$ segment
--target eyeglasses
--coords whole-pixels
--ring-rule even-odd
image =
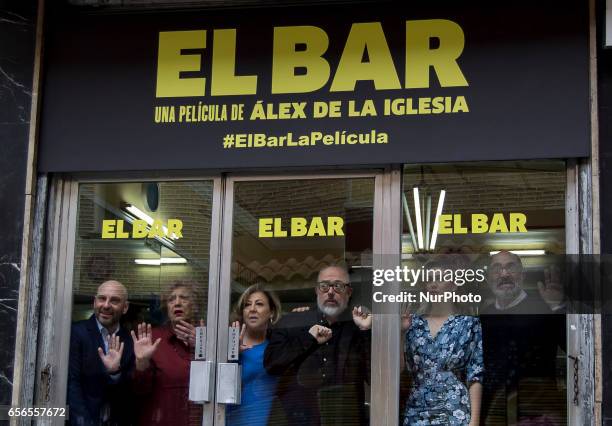
[[[337,280],[335,281],[321,281],[317,283],[317,287],[320,291],[324,293],[328,292],[331,287],[337,293],[341,294],[346,292],[346,290],[351,284],[347,283]]]
[[[503,265],[497,263],[490,266],[489,270],[491,274],[493,274],[497,275],[501,274],[504,269],[508,274],[515,274],[521,272],[522,266],[516,263],[511,263]]]

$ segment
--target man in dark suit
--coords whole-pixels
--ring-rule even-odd
[[[93,302],[94,314],[87,320],[74,323],[71,332],[67,399],[70,412],[70,423],[74,425],[118,425],[131,424],[130,410],[126,396],[128,382],[134,363],[133,343],[128,331],[120,326],[120,320],[129,308],[127,289],[119,281],[107,281],[99,286]]]
[[[320,271],[316,289],[318,309],[290,313],[282,318],[271,332],[264,356],[264,366],[269,374],[280,376],[277,392],[283,406],[288,424],[301,426],[338,425],[369,425],[365,408],[365,383],[369,381],[370,336],[371,316],[358,308],[354,308],[352,314],[346,310],[352,292],[347,271],[342,267],[332,266]]]

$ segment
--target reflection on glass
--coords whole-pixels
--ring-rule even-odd
[[[242,405],[228,409],[227,421],[230,426],[246,424],[266,425],[359,425],[368,424],[370,336],[371,316],[364,305],[369,298],[369,285],[371,279],[374,178],[280,181],[236,182],[235,187],[232,254],[232,299],[237,320],[242,324],[241,354],[243,388]],[[270,324],[258,326],[264,318],[269,318]],[[249,300],[260,303],[259,307],[247,304]]]
[[[447,255],[454,270],[458,268],[484,271],[484,281],[477,291],[483,301],[469,305],[480,317],[458,315],[453,309],[440,313],[448,304],[437,304],[434,310],[422,303],[410,306],[404,317],[403,354],[407,368],[402,374],[401,409],[403,424],[411,425],[436,416],[441,424],[468,424],[467,413],[474,414],[473,382],[483,382],[479,422],[489,425],[524,424],[567,424],[566,392],[565,325],[564,307],[558,293],[546,254],[563,254],[565,250],[565,164],[558,161],[534,161],[406,166],[404,170],[402,257],[404,267],[420,268],[433,253]],[[482,327],[482,354],[484,373],[473,374],[478,363],[463,358],[469,351],[462,346],[476,344]],[[461,286],[456,282],[434,284],[422,282],[415,288],[417,292],[436,293],[445,285],[460,287],[446,291],[468,293],[468,284]],[[455,396],[447,394],[444,405],[439,395],[444,395],[450,382]],[[437,368],[442,371],[428,386],[427,379]],[[468,322],[454,329],[462,317]],[[461,354],[454,353],[458,346],[462,348]]]
[[[71,335],[67,402],[70,407],[70,423],[83,425],[114,424],[190,425],[202,423],[202,407],[188,402],[189,365],[193,357],[195,329],[205,317],[208,271],[212,193],[212,182],[163,182],[155,185],[155,200],[151,200],[151,185],[138,183],[102,184],[84,184],[80,185],[73,290],[73,323]]]

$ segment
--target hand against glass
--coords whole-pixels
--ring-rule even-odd
[[[322,344],[328,342],[332,337],[332,329],[316,324],[309,329],[309,333],[315,338],[318,344]]]
[[[181,319],[175,327],[175,333],[178,339],[182,341],[185,345],[191,347],[195,347],[196,335],[196,327],[190,323]],[[204,320],[200,318],[200,328],[205,326]]]
[[[232,323],[232,327],[236,328],[240,328],[239,343],[239,352],[242,352],[246,350],[250,349],[254,346],[252,345],[245,344],[246,324],[243,324],[241,328],[239,321],[235,321]]]
[[[353,320],[355,324],[359,329],[363,331],[371,329],[372,323],[372,315],[367,308],[360,306],[355,306],[352,311]]]
[[[292,313],[295,313],[306,312],[310,310],[310,307],[308,306],[302,306],[300,307],[296,307],[291,310]]]
[[[115,334],[107,336],[108,351],[107,349],[106,355],[102,348],[98,346],[98,353],[105,368],[108,374],[117,374],[120,370],[120,364],[123,351],[124,347],[124,343],[120,342],[120,338]]]
[[[544,283],[540,282],[537,283],[539,292],[542,298],[549,306],[553,310],[558,307],[563,303],[565,296],[563,286],[561,280],[561,275],[560,270],[557,266],[553,265],[544,269]]]
[[[161,338],[158,338],[153,344],[152,339],[152,328],[150,324],[142,323],[137,326],[137,333],[136,335],[132,329],[131,333],[134,344],[134,352],[136,360],[136,367],[140,372],[148,368],[150,360],[156,350],[161,342]]]

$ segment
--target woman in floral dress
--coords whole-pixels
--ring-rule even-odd
[[[420,314],[405,316],[403,321],[402,344],[406,367],[411,377],[411,388],[406,402],[403,426],[423,425],[463,425],[475,426],[479,424],[483,374],[482,332],[479,318],[471,316],[458,315],[458,307],[449,302],[435,302],[419,309]],[[440,294],[458,289],[454,282],[427,282],[427,291],[431,294]],[[436,262],[428,264],[427,269],[447,270],[445,263]]]

